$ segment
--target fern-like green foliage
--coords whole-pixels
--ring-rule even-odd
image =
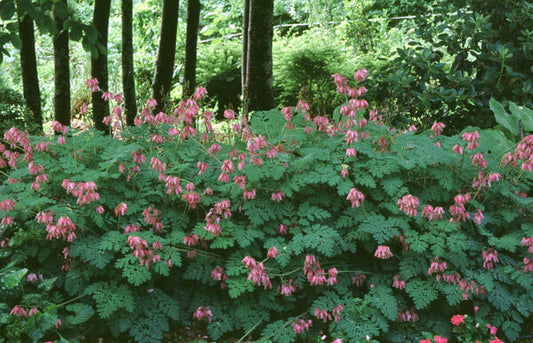
[[[198,118],[195,136],[183,120],[191,101],[178,107],[179,116],[151,118],[145,110],[139,119],[146,123],[121,130],[119,139],[90,130],[66,135],[64,144],[57,144],[57,136],[27,137],[21,132],[11,131],[2,142],[2,162],[12,156],[0,186],[0,266],[0,330],[11,340],[74,339],[87,331],[93,338],[115,336],[118,341],[161,342],[166,332],[186,326],[205,332],[214,341],[238,337],[275,342],[314,341],[319,333],[349,341],[416,341],[433,329],[452,335],[450,317],[459,311],[476,317],[477,322],[500,326],[497,334],[511,342],[516,340],[533,310],[530,241],[533,236],[532,188],[533,178],[525,157],[533,139],[526,135],[519,145],[493,130],[465,129],[466,136],[437,135],[433,130],[405,131],[391,128],[361,109],[345,117],[339,107],[332,118],[304,112],[306,108],[275,110],[254,113],[248,125],[241,116],[212,132]],[[8,314],[17,306],[40,311],[36,319]],[[478,147],[468,148],[471,133],[479,132]],[[59,317],[65,326],[51,329]]]

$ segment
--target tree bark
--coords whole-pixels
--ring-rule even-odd
[[[35,50],[34,25],[33,20],[29,15],[23,12],[20,0],[17,0],[18,26],[19,35],[21,42],[20,56],[24,97],[27,107],[31,113],[31,122],[36,125],[37,131],[42,132],[43,128],[43,124],[40,92]]]
[[[134,119],[137,113],[136,97],[135,92],[134,66],[133,57],[132,19],[133,21],[132,12],[132,0],[122,0],[122,52],[121,50],[122,58],[122,78],[124,97],[126,120],[128,126],[134,126]]]
[[[107,54],[108,28],[111,0],[95,0],[93,15],[93,23],[98,33],[97,46],[91,57],[91,71],[92,77],[97,79],[101,90],[92,93],[92,101],[93,119],[96,129],[103,131],[108,132],[107,126],[103,123],[103,119],[110,114],[109,109],[109,103],[102,98],[103,91],[108,91],[108,61]]]
[[[57,32],[53,39],[54,53],[54,71],[55,83],[54,106],[54,119],[65,126],[70,126],[71,121],[70,106],[70,81],[69,58],[69,43],[68,30],[64,29],[63,24],[63,19],[56,16],[53,17],[56,24]],[[61,0],[53,5],[67,7],[67,0]]]
[[[272,24],[273,20],[273,0],[250,0],[250,11],[248,31],[247,75],[248,107],[249,111],[258,110],[267,110],[274,107],[274,102],[272,86],[272,48],[273,28]]]
[[[164,101],[170,92],[174,67],[174,59],[176,47],[176,38],[178,18],[179,8],[179,0],[163,0],[162,18],[161,31],[159,43],[158,52],[151,92],[151,97],[156,100],[157,104],[153,113],[158,113],[162,111],[164,107]]]
[[[243,114],[246,116],[248,113],[248,103],[247,78],[248,54],[248,42],[249,20],[249,16],[250,0],[244,0],[243,26],[242,30],[243,34],[243,43],[241,59],[241,84],[243,107]]]
[[[183,90],[182,98],[188,98],[193,94],[196,86],[196,75],[197,53],[197,47],[199,22],[201,7],[200,0],[188,0],[187,17],[187,25],[185,55],[184,69]]]

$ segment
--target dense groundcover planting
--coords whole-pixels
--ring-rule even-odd
[[[250,122],[231,111],[225,111],[226,122],[215,129],[210,122],[211,112],[201,110],[202,89],[172,112],[150,115],[150,101],[137,120],[137,125],[105,136],[94,130],[78,132],[54,123],[55,136],[31,137],[14,128],[6,132],[0,145],[3,180],[0,190],[0,296],[1,342],[54,341],[66,342],[116,336],[118,341],[160,342],[164,333],[185,325],[205,330],[214,341],[229,337],[277,342],[311,341],[325,335],[325,341],[372,342],[455,341],[515,341],[530,319],[533,303],[533,224],[532,199],[533,135],[514,139],[497,130],[465,129],[461,135],[447,136],[444,125],[435,122],[431,130],[400,130],[386,126],[377,111],[368,110],[361,85],[364,73],[358,72],[352,89],[342,76],[334,76],[338,89],[347,99],[330,117],[312,116],[304,102],[293,108],[254,113]],[[117,106],[109,124],[116,129],[119,110]]]

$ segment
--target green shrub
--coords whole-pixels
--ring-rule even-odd
[[[430,13],[415,20],[417,36],[407,40],[407,44],[401,48],[388,66],[375,75],[380,81],[378,88],[382,91],[375,100],[381,103],[387,102],[389,107],[396,108],[400,115],[395,118],[394,125],[408,121],[430,125],[435,121],[443,121],[454,134],[469,125],[489,128],[495,124],[489,105],[490,98],[494,98],[506,105],[510,101],[529,107],[533,107],[533,72],[531,68],[533,43],[531,39],[532,23],[530,19],[533,7],[526,1],[469,1],[437,2],[431,6]]]
[[[338,95],[335,90],[335,85],[331,81],[331,75],[337,72],[348,74],[353,69],[348,56],[340,44],[336,42],[330,34],[323,30],[309,30],[300,36],[295,36],[277,39],[275,43],[274,56],[274,88],[277,104],[284,104],[297,103],[300,99],[310,104],[313,114],[322,115],[333,112]]]
[[[467,313],[500,328],[498,336],[514,342],[533,309],[532,237],[533,233],[532,172],[533,135],[527,135],[517,144],[499,131],[468,127],[462,136],[440,135],[441,124],[426,132],[399,131],[382,124],[375,113],[349,110],[358,103],[354,100],[335,110],[331,118],[308,115],[304,103],[296,110],[255,112],[249,126],[235,119],[232,132],[214,132],[198,121],[198,133],[184,123],[200,112],[192,101],[171,115],[153,117],[146,110],[138,120],[142,125],[123,130],[119,140],[92,130],[56,137],[29,137],[13,129],[3,137],[4,158],[14,155],[8,181],[0,186],[2,221],[0,228],[0,341],[78,340],[82,334],[88,340],[111,335],[123,341],[161,342],[164,333],[179,325],[205,329],[213,341],[227,335],[277,342],[310,341],[320,333],[351,342],[374,340],[392,342],[418,341],[427,332],[450,336],[452,314]],[[32,155],[23,154],[32,146]]]
[[[199,46],[198,57],[197,80],[198,84],[204,85],[208,93],[209,105],[216,108],[217,118],[223,118],[224,109],[231,108],[237,111],[241,105],[240,94],[241,96],[241,70],[240,62],[242,46],[237,41],[225,40],[206,45]]]
[[[23,129],[25,128],[26,117],[28,114],[25,108],[25,103],[23,95],[12,89],[8,88],[0,88],[0,129],[2,132],[5,131],[13,126]]]

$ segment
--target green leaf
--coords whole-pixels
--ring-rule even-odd
[[[71,325],[75,325],[83,323],[89,320],[93,315],[95,311],[94,311],[93,307],[87,304],[81,303],[76,303],[74,304],[70,304],[66,306],[66,310],[74,313],[74,315],[69,315],[65,317],[65,321]]]
[[[514,102],[510,102],[509,104],[509,108],[513,116],[517,117],[518,119],[522,121],[522,126],[524,131],[529,131],[529,132],[533,131],[533,110],[530,109],[524,106],[525,107],[518,107]]]
[[[85,294],[90,295],[94,298],[99,316],[104,319],[106,318],[110,318],[112,314],[116,312],[120,309],[124,309],[128,312],[132,312],[135,307],[135,301],[131,290],[125,285],[118,286],[105,281],[101,281],[93,284],[85,290]]]
[[[230,277],[226,282],[228,289],[228,293],[232,299],[236,298],[247,292],[252,292],[254,288],[252,281],[248,280],[246,276],[237,276],[235,277]]]
[[[25,268],[17,270],[13,270],[4,275],[0,280],[4,285],[7,289],[11,289],[15,287],[20,284],[22,280],[28,271],[29,270]]]
[[[438,294],[433,281],[414,280],[406,282],[406,287],[405,289],[413,301],[417,309],[421,310],[428,306],[430,303],[438,297]]]
[[[290,323],[286,323],[282,320],[279,320],[272,323],[268,324],[265,328],[261,333],[261,341],[270,340],[270,338],[273,342],[282,343],[290,343],[296,341],[296,335]]]
[[[493,98],[491,98],[489,102],[490,109],[494,112],[495,117],[496,121],[510,132],[515,136],[519,136],[519,123],[518,125],[519,118],[514,115],[509,115],[505,110],[502,104]]]

